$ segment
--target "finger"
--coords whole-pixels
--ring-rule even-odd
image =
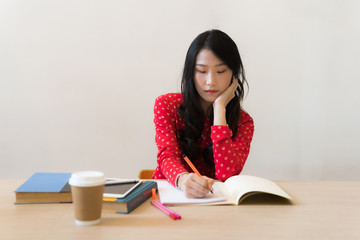
[[[204,178],[198,176],[194,173],[190,173],[185,176],[184,177],[184,185],[186,185],[188,187],[195,188],[193,189],[198,189],[202,186],[206,186],[207,182]]]
[[[208,179],[205,178],[208,178],[204,176],[200,177],[194,174],[191,179],[193,181],[190,181],[190,187],[194,189],[196,191],[196,195],[200,195],[202,196],[206,195],[209,191],[209,183]]]
[[[200,189],[198,184],[194,182],[192,182],[193,184],[190,183],[185,185],[184,190],[186,196],[190,198],[201,198],[205,196],[207,193],[209,191],[201,186],[200,185]]]
[[[200,176],[193,174],[191,177],[192,180],[199,185],[205,187],[208,185],[208,182],[206,178],[208,177],[204,176]]]
[[[212,179],[205,176],[200,176],[202,177],[196,176],[194,176],[194,181],[198,181],[196,183],[199,185],[195,186],[194,184],[194,188],[195,187],[201,191],[201,192],[207,194],[205,193],[209,193],[208,192],[213,190],[212,187],[215,181]]]
[[[208,184],[208,189],[211,191],[215,190],[212,188],[214,187],[212,187],[215,182],[215,180],[211,178],[205,177],[203,177],[207,180]]]
[[[184,191],[186,196],[186,197],[191,198],[202,198],[208,193],[200,192],[196,189],[188,188]]]
[[[236,77],[234,75],[233,80],[231,86],[231,88],[235,91],[238,85],[238,82]]]

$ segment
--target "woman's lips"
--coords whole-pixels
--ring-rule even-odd
[[[216,90],[205,90],[206,93],[213,94],[219,92]]]

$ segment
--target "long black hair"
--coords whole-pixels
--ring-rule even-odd
[[[233,138],[236,134],[241,111],[241,102],[244,96],[244,86],[247,83],[240,55],[237,47],[234,41],[225,33],[219,30],[210,30],[200,34],[194,39],[189,48],[186,57],[183,72],[181,86],[181,90],[183,98],[183,102],[177,112],[184,122],[186,128],[182,131],[179,131],[179,140],[183,153],[189,157],[194,162],[202,156],[209,167],[214,167],[213,153],[211,144],[202,152],[199,145],[204,126],[204,117],[208,117],[212,123],[213,116],[212,105],[208,112],[204,113],[200,104],[200,97],[196,89],[194,82],[194,74],[197,54],[203,49],[208,49],[226,64],[232,71],[238,82],[238,86],[235,93],[235,97],[226,105],[226,119],[229,126],[233,133]]]

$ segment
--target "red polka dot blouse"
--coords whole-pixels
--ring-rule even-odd
[[[253,120],[246,112],[242,111],[236,136],[232,139],[232,130],[227,126],[211,126],[209,119],[205,119],[203,132],[201,142],[201,149],[204,150],[212,141],[213,145],[213,149],[215,168],[209,169],[202,157],[194,163],[195,166],[201,174],[211,178],[223,181],[232,176],[240,174],[248,156],[252,139],[254,128]],[[155,100],[154,111],[154,121],[156,133],[155,140],[158,149],[157,160],[158,165],[155,170],[153,176],[154,179],[166,179],[174,186],[177,175],[184,172],[192,172],[191,168],[187,165],[183,157],[180,144],[177,140],[178,130],[183,130],[185,126],[182,120],[177,113],[178,108],[183,101],[181,93],[172,93],[160,96]]]

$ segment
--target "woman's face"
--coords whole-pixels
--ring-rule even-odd
[[[202,105],[204,109],[207,109],[216,99],[219,96],[228,88],[231,83],[232,75],[233,77],[232,71],[224,62],[214,55],[212,51],[207,49],[202,49],[198,54],[196,59],[194,75],[195,86],[197,91],[201,97],[202,101]]]

